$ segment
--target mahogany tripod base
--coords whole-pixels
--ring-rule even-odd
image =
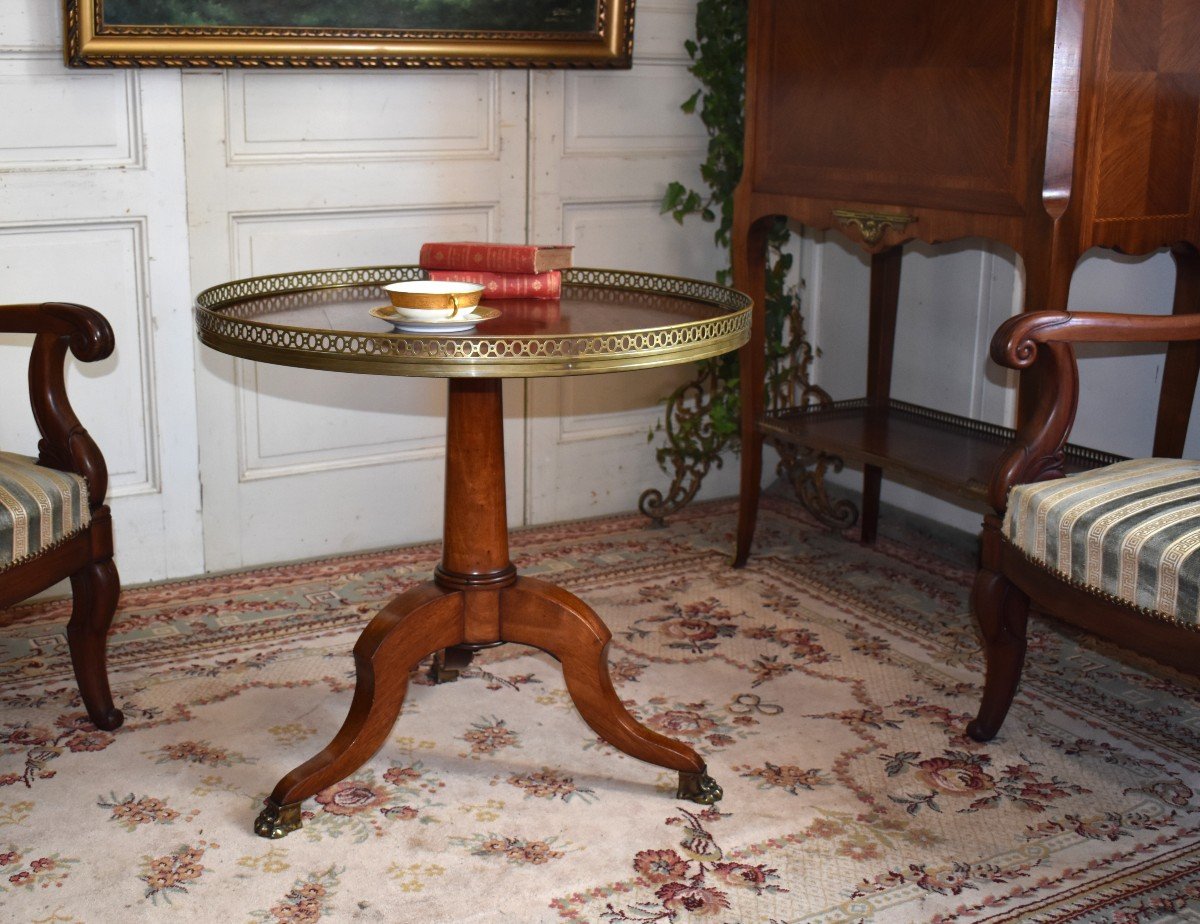
[[[456,586],[441,573],[444,583],[428,582],[395,597],[369,624],[355,644],[356,686],[349,713],[337,735],[321,752],[287,774],[276,786],[255,823],[255,833],[266,838],[280,838],[302,826],[301,802],[352,774],[381,748],[400,713],[411,670],[428,655],[458,646],[480,646],[501,642],[515,642],[544,650],[560,662],[569,695],[582,718],[597,735],[628,755],[680,773],[676,797],[710,805],[722,798],[721,788],[706,772],[705,762],[692,748],[643,726],[627,711],[615,691],[608,671],[607,654],[611,633],[591,608],[566,590],[533,578],[515,577],[495,587]]]

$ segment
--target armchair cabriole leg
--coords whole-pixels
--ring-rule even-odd
[[[1026,649],[1026,630],[1030,599],[1001,574],[981,568],[976,577],[972,593],[972,607],[982,631],[986,668],[983,696],[976,719],[968,724],[967,733],[972,739],[982,742],[989,741],[998,733],[1010,708],[1020,680]]]
[[[114,705],[107,674],[106,657],[106,640],[120,594],[119,577],[114,563],[111,559],[87,565],[70,576],[73,598],[72,614],[67,627],[68,642],[73,668],[84,706],[92,722],[99,728],[110,731],[122,726],[124,715]]]

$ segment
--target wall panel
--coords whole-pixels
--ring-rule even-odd
[[[68,384],[78,415],[100,444],[108,461],[118,569],[127,583],[198,573],[204,566],[200,536],[196,414],[179,71],[69,70],[61,64],[61,4],[14,0],[0,5],[0,123],[7,128],[0,142],[0,302],[76,301],[97,308],[111,321],[116,337],[115,355],[98,364],[68,364]],[[0,421],[0,445],[15,451],[36,452],[31,415],[23,406],[25,353],[7,341],[0,349],[0,375],[8,402]]]
[[[697,117],[681,111],[680,104],[695,90],[695,80],[676,59],[641,63],[635,71],[598,73],[574,72],[566,74],[565,83],[563,153],[565,157],[583,157],[591,155],[633,157],[670,154],[694,157],[697,152]],[[639,105],[629,105],[634,99]]]
[[[142,166],[143,156],[136,103],[137,71],[107,71],[95,76],[65,71],[57,54],[42,52],[0,53],[0,124],[8,128],[0,137],[0,170],[56,170],[71,167],[79,169],[134,168]]]
[[[274,162],[302,159],[355,160],[496,157],[499,140],[499,71],[472,71],[468,72],[397,75],[393,73],[279,73],[233,72],[228,76],[229,163]]]
[[[226,279],[304,269],[415,263],[424,240],[524,238],[526,173],[524,154],[525,75],[516,72],[483,71],[454,73],[194,74],[185,79],[193,285],[212,284]],[[201,349],[202,475],[205,487],[206,556],[209,567],[231,567],[433,538],[440,533],[446,383],[439,380],[323,372],[241,361]],[[520,388],[510,406],[511,481],[523,486]],[[509,506],[518,521],[524,505],[519,494]]]

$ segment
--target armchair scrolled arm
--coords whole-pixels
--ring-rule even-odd
[[[1033,355],[1025,358],[1029,349],[1035,349],[1038,344],[1065,343],[1165,342],[1200,339],[1200,315],[1151,315],[1109,312],[1081,312],[1037,311],[1018,315],[1004,322],[997,330],[991,342],[991,356],[997,363],[1015,368],[1025,368],[1033,362]]]
[[[111,354],[115,346],[114,334],[108,320],[95,309],[79,304],[59,302],[0,306],[0,332],[45,335],[56,338],[67,337],[72,354],[81,361],[90,362],[105,359]]]
[[[75,414],[67,394],[64,362],[68,349],[81,362],[101,361],[112,355],[116,340],[109,322],[96,310],[80,304],[49,302],[0,306],[0,332],[34,334],[35,338],[30,355],[28,376],[30,401],[41,438],[38,448],[38,464],[81,475],[88,483],[91,506],[95,509],[103,505],[107,490],[107,468],[103,455]]]
[[[1072,316],[1065,312],[1036,312],[1016,316],[1003,323],[994,334],[990,347],[991,359],[999,365],[1018,370],[1030,367],[1037,358],[1039,345],[1050,341],[1054,332],[1063,326]]]
[[[996,364],[1019,371],[1032,368],[1036,361],[1043,370],[1041,393],[1029,418],[1020,425],[1013,446],[997,461],[989,487],[989,503],[999,514],[1004,512],[1012,486],[1062,476],[1063,449],[1075,420],[1079,394],[1077,365],[1073,345],[1077,343],[1119,343],[1200,340],[1200,315],[1180,315],[1164,316],[1123,313],[1039,311],[1022,314],[1005,321],[994,334],[989,353]]]
[[[1188,568],[1150,558],[1154,545],[1145,539],[1159,530],[1200,529],[1200,518],[1193,524],[1178,504],[1196,501],[1184,485],[1200,480],[1200,464],[1167,459],[1131,460],[1069,477],[1061,486],[1040,488],[1038,483],[1063,478],[1064,448],[1074,422],[1080,392],[1074,344],[1200,341],[1200,315],[1146,315],[1126,313],[1042,311],[1014,316],[999,327],[991,343],[991,359],[1007,368],[1039,371],[1037,399],[1011,444],[995,463],[987,493],[994,512],[985,518],[980,568],[972,592],[972,607],[983,634],[987,670],[981,706],[967,733],[983,742],[996,735],[1012,703],[1024,664],[1027,618],[1031,600],[1043,610],[1174,667],[1194,672],[1200,668],[1200,614],[1186,610],[1181,601],[1192,598],[1186,583],[1200,571],[1200,557]],[[1101,542],[1122,551],[1115,559],[1142,576],[1131,584],[1128,571],[1081,579],[1074,561]],[[1125,508],[1126,497],[1145,498],[1149,493],[1162,508],[1140,501]],[[1126,547],[1125,524],[1137,524]],[[1119,595],[1120,588],[1135,587],[1133,597]],[[1043,539],[1048,531],[1056,536],[1057,547]],[[1157,509],[1170,510],[1159,526]]]

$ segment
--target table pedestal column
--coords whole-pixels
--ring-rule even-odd
[[[443,555],[433,580],[394,597],[373,619],[355,644],[356,688],[347,718],[334,738],[321,752],[280,779],[255,823],[256,834],[276,839],[300,827],[302,801],[355,772],[382,746],[399,715],[411,670],[425,657],[448,648],[514,642],[542,649],[560,661],[569,695],[583,719],[601,738],[629,755],[679,772],[678,797],[709,805],[720,799],[723,791],[707,773],[704,761],[692,748],[644,727],[625,709],[615,691],[608,670],[607,651],[611,633],[592,609],[568,591],[537,579],[518,576],[509,558],[505,494],[501,379],[450,379],[448,420]]]

